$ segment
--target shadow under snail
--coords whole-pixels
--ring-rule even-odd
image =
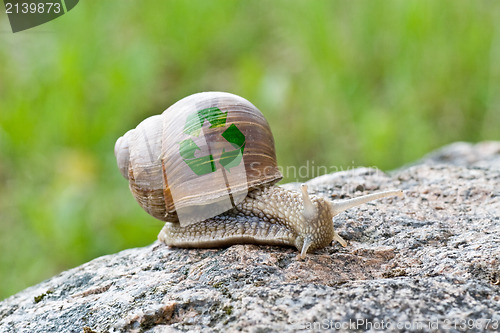
[[[115,147],[115,154],[120,171],[129,182],[130,190],[143,209],[155,218],[166,222],[158,237],[160,241],[170,246],[197,248],[218,247],[246,243],[295,246],[303,258],[307,252],[328,246],[333,241],[338,241],[344,247],[348,244],[334,230],[333,217],[350,208],[380,198],[403,194],[400,190],[381,192],[341,201],[331,201],[326,198],[308,194],[306,185],[302,184],[300,192],[288,190],[275,185],[282,177],[277,165],[273,136],[264,115],[252,104],[244,98],[225,92],[204,92],[189,96],[177,102],[161,114],[148,118],[117,140]]]

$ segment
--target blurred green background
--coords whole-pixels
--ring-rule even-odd
[[[387,171],[417,159],[431,150],[456,140],[475,141],[500,138],[500,2],[486,1],[247,1],[109,1],[82,1],[70,12],[54,21],[24,32],[12,34],[5,12],[0,16],[0,299],[62,271],[102,255],[152,243],[162,225],[143,211],[135,202],[116,166],[113,151],[115,140],[148,116],[159,113],[178,100],[192,93],[210,90],[228,91],[246,97],[265,114],[274,132],[279,163],[282,167],[309,164],[343,167],[376,166]],[[283,181],[302,180],[289,177]]]

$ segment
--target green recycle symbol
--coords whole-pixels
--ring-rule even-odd
[[[199,111],[187,117],[183,132],[192,136],[198,137],[201,131],[205,119],[211,124],[210,128],[222,127],[226,125],[227,112],[223,113],[218,107],[211,107]],[[196,158],[194,153],[198,150],[201,150],[192,139],[186,139],[181,141],[179,150],[181,155],[185,162],[195,174],[200,176],[217,171],[212,154]],[[228,172],[232,168],[239,165],[241,162],[245,145],[245,137],[241,131],[232,123],[221,135],[236,149],[228,151],[223,150],[219,162]]]

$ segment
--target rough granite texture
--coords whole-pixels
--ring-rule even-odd
[[[438,150],[416,163],[388,174],[372,169],[364,168],[322,176],[308,182],[309,192],[337,199],[382,190],[399,188],[404,190],[406,198],[381,200],[352,209],[338,216],[334,223],[341,236],[350,242],[347,249],[335,244],[298,261],[296,249],[270,246],[241,245],[207,250],[169,248],[156,242],[147,247],[131,249],[98,258],[18,293],[0,303],[0,332],[172,332],[187,331],[302,332],[330,330],[350,331],[500,331],[500,142],[484,142],[478,144],[456,143]],[[285,184],[287,188],[297,188],[297,184]]]

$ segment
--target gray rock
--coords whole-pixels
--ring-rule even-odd
[[[350,242],[346,249],[337,244],[308,255],[305,260],[298,260],[296,249],[269,246],[239,245],[226,248],[197,250],[169,248],[158,243],[98,258],[27,289],[0,303],[0,332],[167,332],[190,331],[302,332],[340,329],[344,331],[499,331],[500,321],[500,142],[489,142],[475,145],[459,143],[443,148],[415,164],[387,175],[377,170],[364,168],[322,176],[308,182],[310,191],[334,198],[349,197],[378,190],[400,188],[405,191],[405,198],[380,200],[348,211],[338,216],[334,223],[342,237]],[[286,184],[291,189],[297,184]]]
[[[464,142],[457,142],[444,147],[429,154],[417,163],[434,164],[451,164],[459,166],[472,167],[493,168],[500,169],[500,146],[499,142],[491,141],[486,141],[475,144],[472,144]]]

